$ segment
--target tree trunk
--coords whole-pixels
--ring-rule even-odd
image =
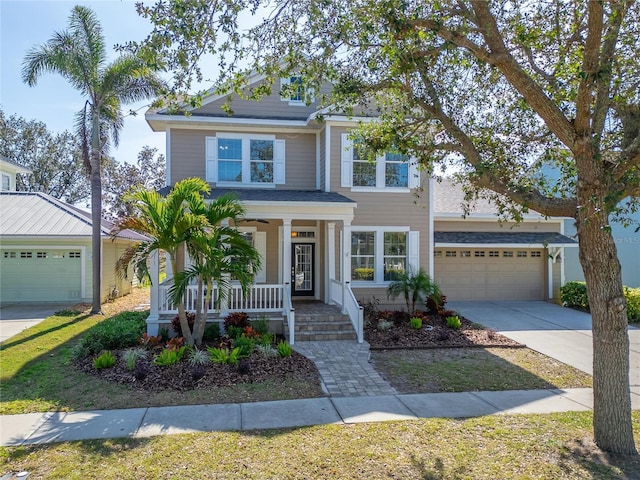
[[[188,322],[185,311],[183,297],[173,300],[177,305],[178,315],[185,342],[188,345],[193,345],[194,341]],[[169,253],[175,284],[175,275],[177,271],[177,263],[176,252],[174,251]]]
[[[101,186],[100,143],[100,125],[99,118],[96,107],[94,105],[92,117],[91,162],[91,173],[90,177],[91,185],[91,207],[92,229],[92,305],[91,314],[101,313],[101,243],[102,239],[101,224],[102,219],[101,198],[101,194],[102,190]]]
[[[582,161],[578,183],[578,202],[580,206],[577,217],[580,260],[585,277],[592,320],[593,348],[594,436],[596,444],[605,451],[621,454],[636,454],[631,416],[631,403],[629,373],[629,350],[628,323],[619,262],[617,256],[617,250],[610,229],[605,197],[606,187],[602,185],[598,162],[590,152],[584,157],[575,161]]]

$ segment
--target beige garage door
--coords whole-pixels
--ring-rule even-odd
[[[434,262],[435,278],[443,293],[450,300],[544,300],[545,271],[544,249],[490,249],[436,248]]]

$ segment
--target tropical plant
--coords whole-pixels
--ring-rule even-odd
[[[279,355],[278,351],[270,344],[259,344],[255,346],[256,351],[262,356],[267,358],[274,357]]]
[[[410,319],[410,327],[418,330],[422,328],[423,320],[421,317],[413,317],[411,318]]]
[[[415,311],[416,303],[422,303],[426,297],[437,297],[441,296],[439,287],[437,285],[421,267],[417,272],[410,271],[406,272],[397,280],[390,283],[387,290],[388,297],[393,300],[402,295],[404,297],[409,315],[413,315]]]
[[[113,354],[109,351],[105,351],[95,358],[93,362],[95,369],[103,369],[112,367],[115,364],[116,360]]]
[[[108,150],[110,140],[117,146],[124,119],[121,108],[122,104],[156,97],[163,88],[163,83],[139,55],[123,54],[109,63],[102,29],[93,11],[87,7],[75,6],[69,18],[68,30],[58,32],[44,44],[29,50],[23,62],[22,79],[31,86],[35,86],[39,78],[46,72],[58,73],[87,98],[84,106],[76,116],[77,135],[82,146],[82,156],[91,181],[92,239],[92,268],[93,286],[92,313],[101,312],[101,275],[102,211],[101,160]]]
[[[292,347],[291,346],[288,342],[284,341],[280,341],[277,346],[277,351],[281,357],[288,357],[292,355],[293,351]]]
[[[239,360],[240,356],[240,349],[235,347],[232,351],[226,348],[222,348],[208,347],[208,351],[212,362],[216,363],[237,364]]]
[[[126,275],[129,264],[133,262],[140,277],[149,277],[147,262],[151,255],[162,250],[168,254],[173,272],[178,272],[178,250],[183,243],[190,240],[197,232],[202,232],[207,225],[206,218],[194,212],[204,209],[203,193],[210,192],[209,186],[203,179],[189,178],[177,182],[165,198],[155,191],[142,188],[136,189],[126,197],[133,203],[135,214],[119,220],[111,234],[114,236],[124,229],[131,229],[147,236],[150,240],[139,243],[125,250],[117,263],[116,268],[122,275]],[[177,307],[180,325],[187,344],[194,345],[194,339],[189,326],[181,295],[171,298]]]
[[[137,347],[139,348],[131,348],[126,350],[122,353],[122,357],[125,362],[127,369],[131,371],[135,369],[136,363],[140,360],[146,358],[147,354],[147,350],[144,348]]]
[[[153,363],[159,366],[170,366],[175,364],[180,361],[183,356],[185,352],[187,347],[183,346],[178,348],[167,348],[163,349],[161,353],[154,358]]]
[[[209,363],[210,359],[208,354],[205,350],[201,350],[194,347],[190,352],[188,356],[188,362],[190,366],[194,366],[205,365]]]
[[[451,315],[453,316],[449,316],[446,318],[447,324],[450,328],[455,329],[459,329],[461,326],[461,320],[459,316],[457,315]]]

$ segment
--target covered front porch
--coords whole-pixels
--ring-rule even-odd
[[[351,227],[355,202],[339,194],[315,191],[311,192],[268,190],[234,191],[246,209],[245,218],[236,227],[246,234],[263,258],[263,269],[256,273],[255,283],[245,295],[239,285],[233,285],[227,295],[227,300],[217,312],[214,306],[219,295],[218,286],[214,286],[207,309],[209,321],[221,321],[229,312],[244,311],[255,317],[263,315],[270,319],[276,332],[282,330],[293,345],[297,341],[296,332],[300,327],[296,328],[296,299],[336,306],[342,314],[348,316],[359,341],[363,340],[362,310],[352,292],[349,280],[351,276],[350,249]],[[159,283],[158,254],[151,259],[152,286],[151,291],[151,311],[147,321],[148,334],[155,334],[177,314],[177,306],[172,303],[169,295],[173,274],[168,270],[166,281]],[[186,311],[197,311],[197,285],[188,286],[183,302]],[[229,193],[224,189],[213,189],[210,199]],[[188,266],[189,259],[185,257],[180,260],[180,267]]]

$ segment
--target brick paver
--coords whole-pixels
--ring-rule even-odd
[[[398,392],[383,379],[370,363],[369,345],[366,341],[360,344],[355,341],[323,341],[297,342],[294,347],[295,350],[304,355],[316,364],[326,391],[331,396],[340,397],[386,395],[394,395]]]

